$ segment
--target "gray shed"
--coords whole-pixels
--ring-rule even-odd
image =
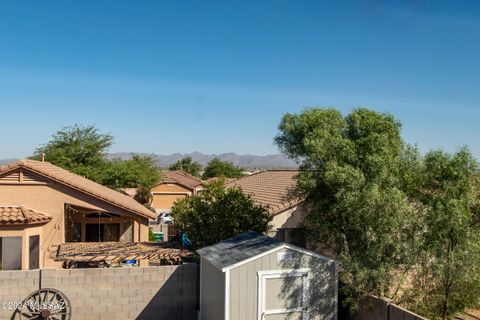
[[[250,231],[196,251],[201,255],[200,274],[200,320],[280,320],[337,319],[338,267],[337,261],[302,248],[285,243],[256,232]]]

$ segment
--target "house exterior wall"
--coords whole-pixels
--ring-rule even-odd
[[[178,184],[168,183],[163,183],[156,186],[151,190],[152,196],[152,207],[156,209],[171,209],[171,208],[176,200],[184,198],[193,194],[193,190],[189,189]]]
[[[225,319],[225,274],[203,258],[201,258],[200,287],[200,320],[220,320]]]
[[[337,301],[336,263],[328,261],[289,249],[281,249],[277,251],[244,264],[230,270],[230,293],[229,302],[230,316],[229,320],[257,319],[258,305],[258,271],[282,270],[310,268],[311,270],[309,319],[336,319]],[[291,252],[293,259],[288,261],[279,261],[277,254],[282,252]],[[285,284],[285,291],[288,295],[288,281]],[[295,300],[293,296],[290,299],[287,295],[286,300]]]
[[[306,211],[306,206],[302,203],[293,207],[280,212],[274,215],[271,223],[273,226],[273,230],[284,228],[300,228],[302,225],[303,219],[305,215]]]
[[[134,233],[134,241],[148,241],[148,219],[144,218],[105,202],[87,194],[53,181],[39,183],[0,183],[0,206],[17,206],[22,205],[36,211],[53,217],[48,223],[32,227],[27,225],[16,231],[16,234],[31,235],[37,234],[40,235],[40,267],[58,267],[61,265],[51,259],[49,249],[64,242],[65,242],[65,225],[64,216],[66,203],[75,206],[118,214],[133,219]],[[28,269],[28,238],[23,237],[22,264],[22,269]],[[6,226],[0,226],[0,237],[11,235],[15,231]]]

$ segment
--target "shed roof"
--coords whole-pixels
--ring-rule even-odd
[[[52,180],[56,181],[87,194],[133,213],[148,218],[155,219],[157,215],[130,197],[126,195],[116,191],[83,177],[47,162],[31,160],[21,160],[14,163],[0,167],[0,175],[18,168],[24,168],[39,174]]]
[[[202,257],[210,262],[217,267],[221,269],[231,266],[242,261],[256,256],[286,244],[275,239],[254,231],[248,231],[248,232],[240,234],[236,236],[209,246],[196,250]]]

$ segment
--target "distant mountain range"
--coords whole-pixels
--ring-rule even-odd
[[[235,153],[211,154],[204,154],[200,152],[195,152],[191,153],[177,153],[169,155],[165,155],[149,154],[157,160],[157,164],[161,167],[167,167],[179,160],[185,157],[190,156],[195,161],[204,166],[213,158],[217,157],[223,161],[229,161],[236,165],[246,169],[285,169],[296,168],[297,164],[283,155],[279,154],[274,154],[262,156],[246,154],[247,155],[239,155]],[[107,157],[114,158],[127,159],[131,157],[131,153],[112,153]]]
[[[235,153],[211,154],[204,154],[200,152],[195,152],[191,153],[177,153],[169,155],[145,154],[140,155],[148,155],[155,158],[159,167],[165,168],[185,157],[189,156],[204,167],[212,158],[217,157],[223,161],[228,161],[247,170],[260,169],[286,169],[297,168],[297,164],[293,161],[280,154],[273,154],[262,156],[246,154],[247,155],[239,155]],[[108,159],[119,158],[125,160],[131,157],[132,153],[120,152],[107,155]],[[0,159],[0,165],[2,165],[14,162],[19,159]]]

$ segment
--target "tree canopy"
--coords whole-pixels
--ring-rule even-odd
[[[75,173],[96,181],[99,180],[101,171],[106,162],[105,157],[109,149],[113,143],[113,137],[109,134],[101,133],[94,125],[84,126],[75,124],[75,125],[63,128],[55,133],[50,141],[34,151],[33,159],[40,160],[45,154],[45,160]]]
[[[269,224],[272,218],[265,208],[254,204],[250,197],[246,195],[238,188],[225,188],[223,179],[206,184],[205,189],[197,195],[183,199],[177,201],[172,208],[172,214],[176,226],[186,231],[193,245],[194,249],[213,244],[249,230],[260,232],[265,232],[271,228]]]
[[[418,251],[418,266],[414,275],[412,288],[406,298],[406,303],[419,312],[431,318],[451,319],[454,315],[468,307],[478,306],[480,295],[480,232],[479,165],[467,148],[463,148],[453,155],[440,150],[429,151],[421,161],[420,180],[418,184],[418,195],[416,199],[422,206],[422,211],[417,218],[421,220],[422,229]]]
[[[169,168],[169,170],[181,170],[190,174],[196,177],[200,177],[200,172],[202,168],[202,166],[197,162],[193,161],[191,157],[185,157],[172,164]]]
[[[237,178],[243,177],[243,169],[234,165],[234,164],[230,162],[222,161],[218,158],[213,158],[207,165],[204,170],[203,179],[206,179],[214,177]]]
[[[54,134],[49,142],[42,146],[36,149],[32,158],[39,160],[45,155],[45,160],[72,172],[80,175],[111,188],[118,190],[124,188],[136,188],[140,191],[139,194],[146,195],[145,190],[149,190],[159,179],[159,172],[156,166],[153,158],[133,155],[131,159],[125,160],[116,159],[112,160],[108,160],[106,156],[109,149],[113,143],[113,137],[109,134],[102,133],[94,126],[89,126],[73,125],[75,126],[66,127]],[[143,203],[149,200],[143,196],[138,198],[138,201]]]
[[[297,185],[297,192],[304,195],[312,206],[304,221],[311,238],[323,249],[335,254],[341,259],[344,269],[342,274],[343,290],[352,306],[363,294],[373,294],[388,297],[432,319],[450,319],[465,308],[478,306],[480,301],[480,233],[479,165],[466,147],[453,155],[437,150],[422,156],[416,148],[405,144],[400,135],[400,124],[392,115],[359,108],[345,116],[335,109],[309,108],[298,114],[285,114],[279,126],[279,135],[274,139],[282,151],[300,164],[301,172]]]

